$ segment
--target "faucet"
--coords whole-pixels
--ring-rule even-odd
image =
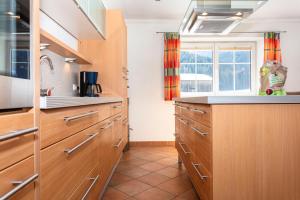
[[[42,74],[41,72],[40,82],[41,80],[40,85],[41,87],[40,92],[40,96],[51,96],[51,91],[55,88],[53,87],[50,89],[46,89],[42,87],[43,79]],[[43,61],[47,61],[49,66],[52,71],[54,70],[53,64],[52,61],[49,56],[45,55],[42,55],[40,58],[40,65]]]
[[[49,56],[45,55],[42,55],[40,58],[40,63],[41,63],[45,60],[47,60],[51,70],[55,70],[54,69],[52,61]]]

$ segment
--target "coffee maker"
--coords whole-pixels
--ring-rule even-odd
[[[102,93],[102,89],[100,84],[97,84],[98,74],[98,72],[91,72],[83,71],[81,72],[80,73],[80,96],[83,97],[87,96],[90,97],[99,97],[99,94]]]

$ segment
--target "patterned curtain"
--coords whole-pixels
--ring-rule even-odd
[[[265,64],[267,61],[274,61],[277,63],[281,63],[282,61],[282,57],[280,43],[280,33],[268,32],[270,33],[265,33],[264,40],[264,60]]]
[[[164,89],[165,99],[166,101],[170,101],[174,98],[176,97],[180,97],[180,76],[179,72],[180,62],[180,35],[177,33],[165,33],[164,38]]]

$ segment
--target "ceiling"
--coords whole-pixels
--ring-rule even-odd
[[[154,0],[103,0],[106,7],[110,9],[119,8],[123,10],[126,19],[150,20],[153,19],[173,20],[182,19],[188,7],[190,0],[162,0],[158,1]],[[270,0],[265,5],[250,17],[250,19],[300,19],[300,0]]]

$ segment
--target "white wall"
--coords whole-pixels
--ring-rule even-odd
[[[174,112],[174,107],[171,102],[164,101],[163,56],[163,34],[156,34],[157,31],[177,31],[179,26],[178,21],[127,21],[128,33],[128,55],[129,83],[130,87],[129,91],[130,103],[129,113],[130,121],[130,125],[134,130],[130,133],[131,141],[174,141],[174,136],[173,135],[175,128]]]
[[[178,21],[141,21],[127,20],[128,32],[128,54],[129,80],[130,90],[129,88],[130,106],[129,112],[130,118],[130,125],[135,130],[131,132],[131,141],[167,141],[174,140],[173,134],[175,129],[174,120],[174,107],[171,102],[165,102],[163,96],[163,39],[162,34],[156,34],[157,31],[177,31],[179,26]],[[248,22],[240,25],[235,31],[277,31],[286,30],[288,33],[283,33],[281,41],[283,56],[283,64],[289,68],[288,78],[286,86],[288,91],[300,91],[300,61],[300,42],[299,38],[300,30],[300,21],[265,21],[261,20],[254,22]],[[238,34],[230,37],[237,37],[240,41],[242,37],[263,37],[263,34]],[[259,50],[259,54],[263,55],[262,46],[262,42],[258,42]],[[259,56],[261,60],[264,58]]]
[[[80,70],[79,65],[75,63],[71,64],[64,62],[65,58],[48,50],[42,50],[40,55],[48,55],[51,59],[54,66],[54,70],[50,70],[50,68],[47,62],[44,62],[40,64],[41,70],[41,88],[44,89],[54,88],[52,95],[57,96],[73,96],[76,94],[73,90],[73,84],[79,85],[78,74]],[[79,49],[78,48],[78,40],[71,35],[67,32],[50,18],[46,15],[40,12],[40,23],[41,29],[49,33],[58,39],[62,41],[67,45],[75,50]]]

